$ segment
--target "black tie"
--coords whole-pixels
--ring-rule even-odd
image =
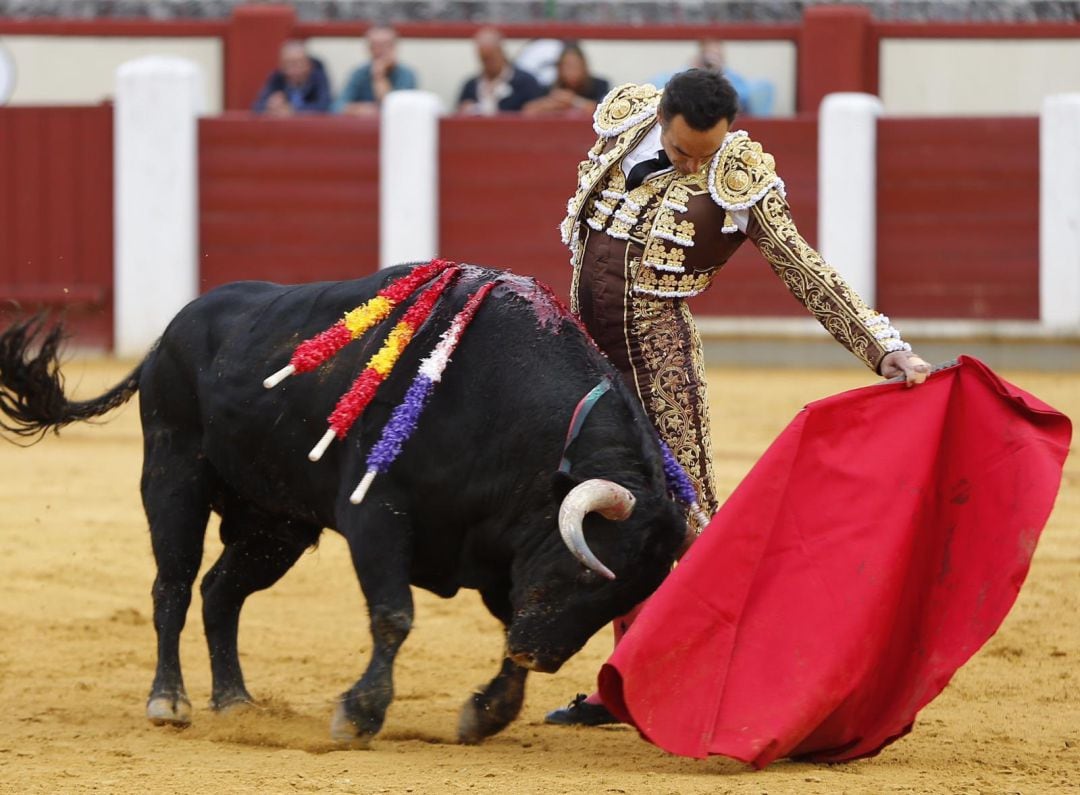
[[[665,151],[662,149],[657,152],[656,158],[643,161],[634,166],[630,171],[627,177],[626,184],[627,191],[633,190],[642,184],[646,177],[655,172],[671,166],[671,162]]]

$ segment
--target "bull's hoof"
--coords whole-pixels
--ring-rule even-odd
[[[146,709],[147,718],[156,726],[168,726],[185,727],[190,725],[192,712],[190,701],[184,693],[172,695],[166,695],[152,696],[148,701]]]
[[[364,732],[348,717],[344,701],[339,701],[332,719],[330,729],[332,738],[337,742],[354,749],[365,750],[369,748],[375,732]]]
[[[474,745],[499,732],[507,726],[517,714],[517,709],[506,709],[504,704],[493,702],[483,693],[474,693],[463,705],[459,716],[458,731],[458,740],[461,744]]]
[[[220,714],[226,714],[243,711],[254,705],[254,699],[245,691],[226,695],[212,697],[210,705],[212,709]]]

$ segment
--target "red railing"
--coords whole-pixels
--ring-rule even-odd
[[[200,290],[238,279],[256,279],[285,282],[356,278],[378,269],[378,120],[337,117],[270,119],[239,113],[199,121]]]
[[[0,300],[14,302],[24,311],[61,309],[68,327],[83,344],[111,346],[113,333],[112,283],[113,279],[113,118],[111,105],[90,107],[0,108]]]

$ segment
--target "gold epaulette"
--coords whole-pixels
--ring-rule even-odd
[[[745,130],[729,134],[723,146],[712,162],[708,179],[710,193],[715,202],[728,211],[747,209],[756,203],[771,190],[776,188],[782,196],[786,193],[783,181],[776,173],[774,157],[762,150],[761,145],[750,139]]]
[[[602,138],[614,137],[654,117],[662,94],[660,90],[650,84],[640,84],[627,83],[612,89],[598,106],[594,114],[594,131]]]

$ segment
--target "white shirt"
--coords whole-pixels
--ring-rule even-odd
[[[656,153],[663,148],[661,141],[661,128],[659,123],[654,123],[650,130],[636,147],[623,158],[620,164],[625,178],[629,175],[630,170],[639,163],[656,157]],[[749,220],[749,210],[732,210],[729,214],[739,230],[745,234]],[[669,167],[652,173],[661,174],[674,169]]]

